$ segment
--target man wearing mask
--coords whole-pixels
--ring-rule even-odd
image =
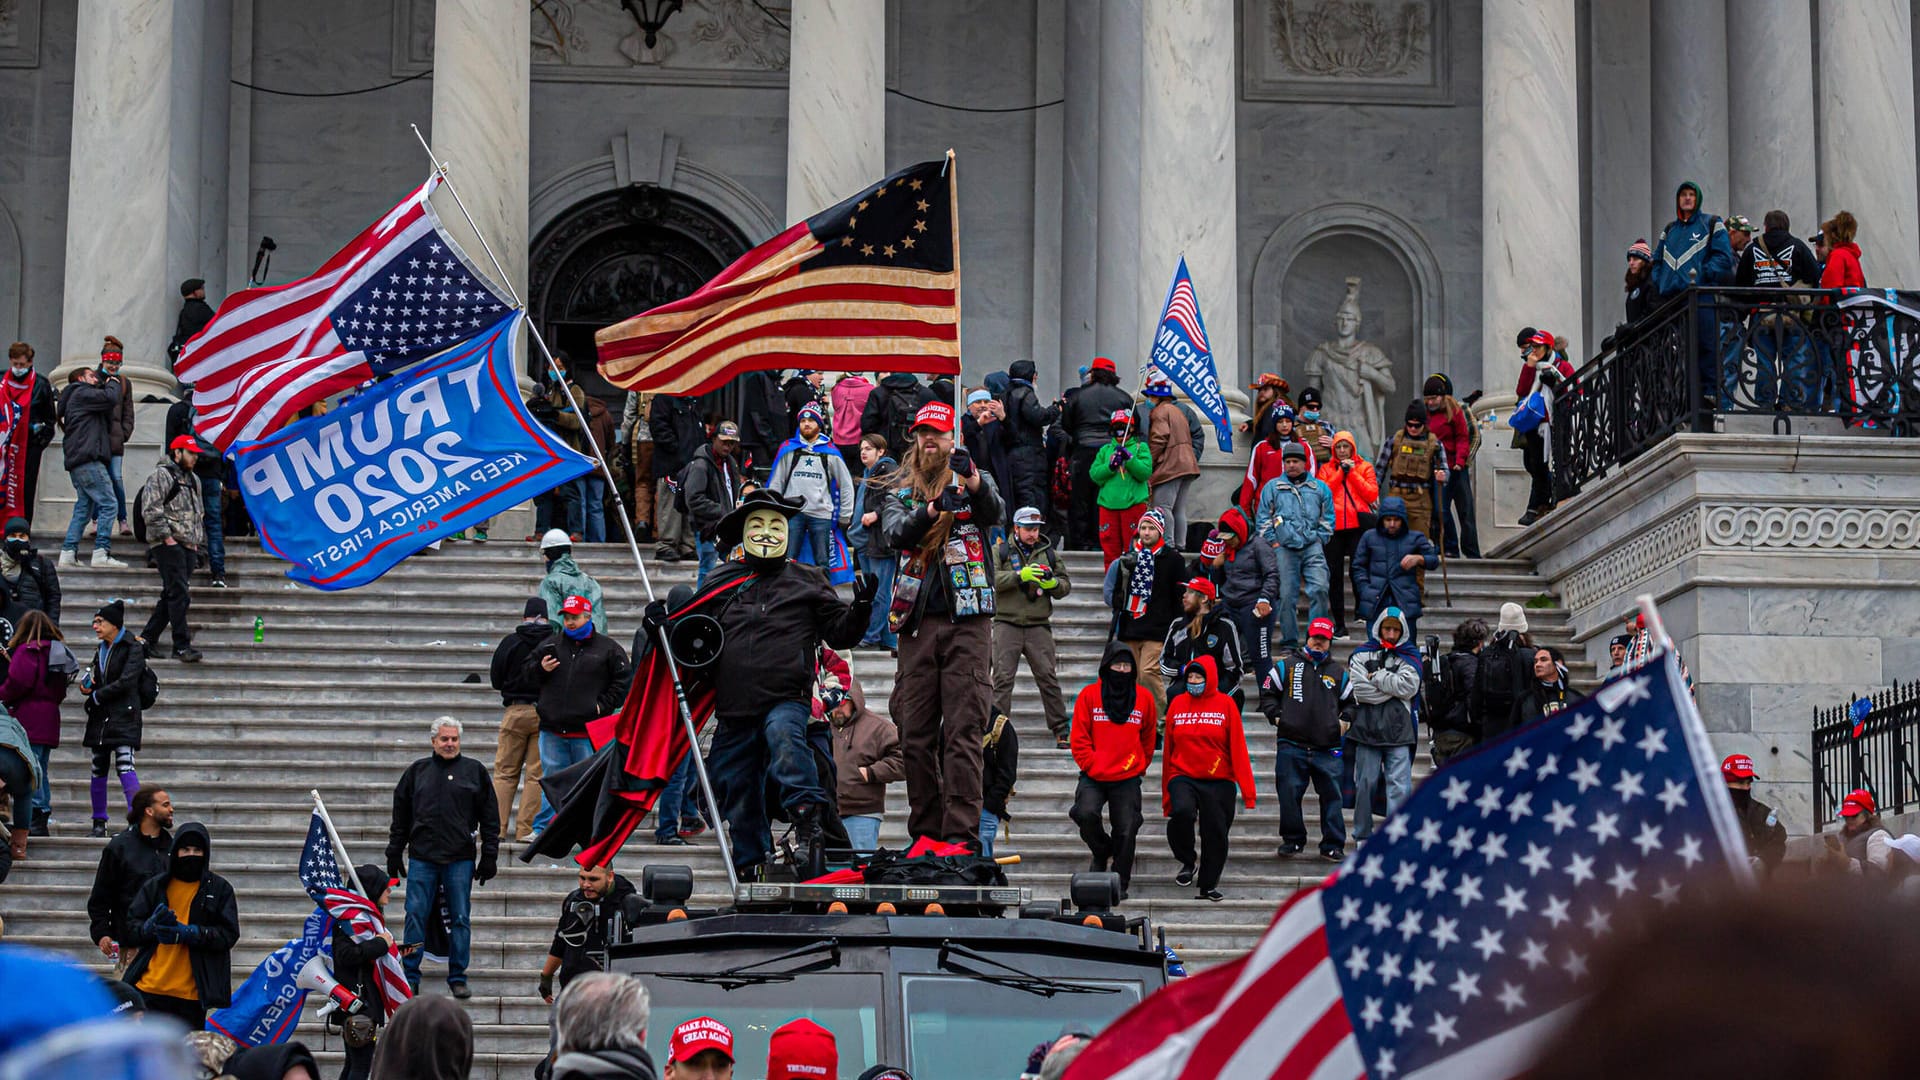
[[[137,948],[123,979],[142,993],[148,1012],[172,1016],[192,1030],[204,1029],[207,1011],[231,1004],[230,953],[239,936],[237,905],[231,884],[209,869],[210,839],[206,826],[189,821],[173,836],[166,873],[149,879],[131,903],[127,912],[124,943]]]
[[[703,584],[716,565],[731,553],[717,548],[715,542],[717,525],[736,506],[742,494],[743,472],[737,456],[741,445],[741,428],[733,422],[725,421],[717,425],[712,441],[695,450],[686,471],[684,494],[688,527],[695,533],[699,561],[696,588]]]
[[[1187,666],[1166,711],[1166,749],[1163,758],[1163,813],[1167,818],[1168,845],[1181,867],[1174,880],[1179,886],[1197,886],[1197,898],[1215,902],[1225,899],[1217,887],[1226,862],[1236,791],[1248,810],[1256,808],[1255,785],[1240,712],[1233,700],[1217,688],[1213,658],[1203,655]],[[1196,822],[1201,840],[1197,858],[1194,843]]]
[[[32,547],[27,518],[16,516],[6,521],[4,539],[0,544],[0,586],[4,587],[6,596],[25,609],[42,611],[58,625],[61,608],[61,591],[57,570],[53,563]]]
[[[1254,526],[1261,539],[1272,545],[1277,562],[1280,587],[1278,620],[1282,649],[1299,645],[1299,599],[1304,590],[1307,599],[1310,619],[1329,616],[1328,569],[1323,546],[1333,537],[1335,518],[1334,498],[1328,485],[1310,472],[1311,461],[1304,445],[1290,442],[1283,452],[1285,470],[1280,477],[1268,482],[1260,494]]]
[[[207,452],[209,448],[203,445],[195,470],[200,487],[205,515],[205,530],[211,587],[225,588],[224,573],[225,566],[223,492],[223,462],[219,454]],[[182,436],[195,436],[195,415],[192,384],[181,383],[181,399],[170,406],[167,413],[164,439],[169,445]]]
[[[606,620],[602,609],[603,591],[597,580],[583,570],[574,559],[571,538],[561,530],[553,529],[544,534],[541,540],[541,549],[546,566],[538,597],[543,603],[549,628],[556,634],[563,629],[561,610],[568,596],[578,596],[587,600],[593,611],[592,621],[596,632],[606,633]]]
[[[1274,662],[1261,683],[1260,706],[1277,732],[1276,783],[1280,805],[1280,858],[1291,858],[1303,852],[1307,836],[1302,804],[1310,781],[1320,802],[1321,833],[1318,852],[1329,862],[1343,861],[1346,830],[1342,815],[1339,749],[1352,699],[1352,688],[1347,669],[1329,655],[1334,627],[1331,619],[1319,618],[1310,623],[1304,648],[1290,649]]]
[[[407,878],[405,942],[424,942],[428,918],[437,917],[438,897],[444,893],[449,920],[448,982],[452,996],[462,1000],[472,997],[467,985],[470,944],[471,883],[484,884],[496,875],[499,828],[497,805],[485,765],[461,754],[462,724],[451,716],[438,717],[431,725],[432,754],[412,762],[396,786],[386,854],[387,878]],[[406,979],[416,994],[419,990],[421,955],[417,949],[402,958]],[[474,832],[478,831],[480,854],[475,866]]]
[[[163,593],[140,636],[148,658],[159,658],[158,637],[163,628],[171,627],[172,658],[184,662],[198,662],[202,655],[191,646],[191,630],[185,618],[190,604],[190,576],[206,543],[205,514],[199,481],[194,472],[199,458],[199,442],[192,436],[179,436],[170,442],[167,455],[147,481],[140,499],[149,549],[149,561],[158,569]]]
[[[127,814],[128,828],[116,834],[103,848],[87,903],[89,938],[105,957],[116,961],[115,971],[121,971],[131,955],[121,956],[126,915],[135,896],[149,879],[166,871],[172,846],[173,806],[168,793],[158,787],[141,789],[135,794]]]
[[[1047,725],[1059,749],[1067,745],[1069,720],[1057,677],[1057,652],[1051,625],[1053,603],[1068,596],[1071,586],[1065,564],[1041,530],[1046,520],[1037,507],[1027,506],[1015,512],[1013,535],[996,543],[994,552],[996,608],[993,618],[993,653],[994,707],[997,714],[1011,714],[1013,684],[1020,661],[1024,657],[1039,691]]]
[[[54,438],[57,413],[50,384],[33,370],[33,347],[20,341],[9,347],[9,368],[0,383],[0,512],[10,516],[30,517],[34,510],[40,463],[44,449]]]
[[[603,865],[578,869],[578,886],[563,899],[559,921],[540,975],[539,995],[550,1006],[556,997],[556,975],[559,990],[563,990],[578,975],[603,969],[595,955],[606,948],[609,921],[616,912],[625,912],[630,897],[638,907],[637,890],[629,879],[612,871],[610,866]]]
[[[1143,823],[1141,780],[1156,750],[1158,706],[1152,694],[1138,683],[1133,654],[1120,642],[1109,642],[1095,682],[1082,689],[1076,699],[1071,732],[1071,752],[1080,773],[1070,814],[1092,856],[1091,871],[1119,874],[1123,896],[1130,883],[1138,831]]]
[[[588,722],[619,710],[632,676],[628,653],[611,636],[596,632],[592,602],[578,595],[567,597],[561,604],[561,627],[528,654],[522,665],[523,677],[539,688],[535,707],[539,717],[539,754],[543,777],[550,777],[593,756],[594,749],[586,731]],[[555,813],[552,804],[544,799],[532,826],[535,833],[543,832]]]
[[[1069,516],[1069,545],[1076,550],[1095,550],[1100,547],[1098,527],[1103,519],[1096,502],[1100,486],[1092,477],[1092,468],[1102,448],[1110,441],[1111,419],[1115,412],[1131,410],[1132,396],[1119,387],[1116,365],[1110,358],[1098,357],[1092,362],[1087,377],[1089,381],[1067,402],[1061,421],[1072,441],[1071,502]]]
[[[1310,386],[1302,389],[1298,397],[1299,412],[1295,428],[1295,439],[1306,446],[1316,462],[1325,462],[1333,457],[1333,439],[1337,429],[1322,417],[1322,402],[1320,389]]]
[[[1776,811],[1767,804],[1753,797],[1752,788],[1757,774],[1751,756],[1736,753],[1723,758],[1721,772],[1742,829],[1750,859],[1756,872],[1769,875],[1779,866],[1785,855],[1787,835]]]

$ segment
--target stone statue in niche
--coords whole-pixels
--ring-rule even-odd
[[[1379,347],[1358,337],[1362,319],[1359,303],[1360,277],[1347,277],[1345,295],[1334,316],[1336,339],[1318,344],[1306,361],[1307,382],[1322,389],[1323,415],[1335,427],[1353,431],[1363,457],[1372,457],[1386,438],[1385,404],[1397,388],[1389,358]]]

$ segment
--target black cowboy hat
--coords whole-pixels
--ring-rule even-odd
[[[789,520],[800,513],[805,505],[801,499],[790,499],[763,487],[747,493],[737,506],[721,519],[716,528],[718,547],[723,557],[741,542],[746,516],[757,509],[771,509],[784,514]]]

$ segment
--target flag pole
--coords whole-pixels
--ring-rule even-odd
[[[661,633],[657,638],[666,658],[681,719],[690,741],[689,755],[693,760],[699,785],[713,820],[731,895],[738,892],[739,882],[732,859],[726,821],[720,810],[704,761],[699,752],[699,734],[686,698],[677,662]],[[462,201],[444,165],[433,152],[417,125],[409,125],[465,220],[474,233],[517,309],[525,313],[525,306],[484,234]],[[640,573],[648,601],[657,599],[616,482],[585,418],[581,416],[582,429],[614,496],[622,528],[632,556]],[[564,387],[564,374],[530,314],[526,325],[557,381]]]
[[[949,177],[951,246],[954,260],[956,349],[959,354],[956,363],[957,370],[953,378],[956,443],[964,447],[964,427],[959,421],[962,408],[962,386],[964,378],[963,324],[959,226],[957,164],[955,149],[949,148],[946,152],[946,164],[943,170]]]
[[[323,801],[317,789],[310,789],[315,811],[320,820],[344,872],[346,879],[353,887],[354,891],[372,901],[377,894],[368,891],[358,877],[353,864],[326,809]]]

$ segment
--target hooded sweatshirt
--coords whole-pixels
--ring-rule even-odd
[[[1406,619],[1398,607],[1388,606],[1372,621],[1368,642],[1353,652],[1348,667],[1355,707],[1348,737],[1358,744],[1376,747],[1414,746],[1418,716],[1417,696],[1421,685],[1422,671],[1420,655],[1412,643],[1403,639],[1390,649],[1380,639],[1380,629],[1388,619],[1397,622],[1405,635]]]
[[[207,827],[195,822],[182,824],[172,838],[167,871],[150,878],[128,907],[120,944],[137,948],[123,979],[144,993],[195,999],[206,1008],[226,1007],[231,1001],[230,953],[239,936],[239,920],[232,885],[210,869],[211,844]],[[164,907],[171,910],[175,919],[192,938],[171,942],[162,940],[164,919],[152,919]],[[199,861],[197,878],[180,878],[187,869],[179,850],[190,844],[208,853]]]
[[[550,563],[540,585],[540,596],[546,601],[551,631],[555,633],[563,632],[562,608],[567,596],[578,595],[590,600],[592,607],[592,621],[596,633],[606,633],[606,622],[601,585],[596,580],[581,569],[570,553],[559,556]]]
[[[1277,558],[1269,544],[1250,542],[1250,531],[1245,517],[1237,507],[1231,507],[1220,514],[1219,529],[1238,538],[1238,544],[1227,553],[1218,568],[1204,561],[1198,571],[1213,581],[1218,589],[1220,607],[1230,610],[1249,610],[1262,600],[1275,605],[1282,592]]]
[[[1098,680],[1079,691],[1071,723],[1070,747],[1075,762],[1083,774],[1095,781],[1112,782],[1141,776],[1153,758],[1158,712],[1151,692],[1138,684],[1137,670],[1123,675],[1113,671],[1114,663],[1123,660],[1130,665],[1135,661],[1128,647],[1118,642],[1109,643],[1100,665]],[[1114,719],[1122,707],[1127,710],[1125,717]]]
[[[832,411],[832,441],[838,446],[857,446],[861,439],[861,420],[866,402],[873,390],[874,384],[860,374],[849,374],[836,381],[830,392]]]
[[[1240,789],[1245,807],[1255,808],[1255,782],[1239,710],[1231,697],[1219,691],[1213,658],[1203,655],[1189,664],[1179,683],[1169,688],[1163,767],[1162,800],[1163,814],[1170,814],[1170,782],[1178,777],[1200,780],[1234,780]],[[1197,697],[1186,691],[1186,678],[1197,670],[1204,674],[1206,691]]]
[[[1741,254],[1736,276],[1736,284],[1743,287],[1785,287],[1797,284],[1813,286],[1820,284],[1821,267],[1813,251],[1788,229],[1767,230],[1749,243]]]
[[[1673,296],[1689,286],[1726,285],[1734,279],[1735,261],[1728,233],[1720,217],[1704,212],[1705,198],[1698,184],[1690,180],[1680,184],[1675,193],[1676,218],[1665,227],[1654,250],[1652,284],[1661,297]],[[1690,189],[1696,194],[1696,207],[1691,213],[1679,211],[1678,204],[1680,193]]]
[[[802,513],[810,517],[831,519],[844,528],[852,522],[856,491],[853,479],[844,458],[824,431],[809,441],[796,434],[781,445],[776,456],[768,484],[769,490],[803,501]]]
[[[1820,278],[1821,288],[1860,288],[1866,285],[1860,258],[1860,249],[1857,243],[1850,241],[1833,245]]]
[[[467,1080],[473,1064],[473,1024],[465,1008],[445,994],[430,994],[413,997],[397,1009],[377,1044],[372,1074],[381,1077],[403,1077],[407,1080]]]

